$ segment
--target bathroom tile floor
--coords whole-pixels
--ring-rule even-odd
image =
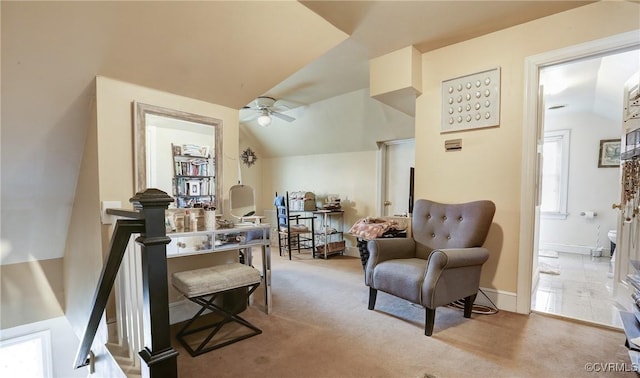
[[[613,282],[610,257],[593,257],[586,255],[567,253],[557,253],[557,257],[547,257],[555,254],[544,253],[539,256],[539,266],[541,271],[535,292],[532,299],[532,310],[606,325],[621,328],[622,326],[618,312],[625,309],[614,299],[613,290]]]

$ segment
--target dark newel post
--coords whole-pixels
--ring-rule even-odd
[[[145,348],[139,354],[143,362],[142,367],[142,376],[154,378],[163,377],[177,377],[177,352],[171,345],[169,322],[168,291],[166,251],[166,245],[170,242],[170,238],[166,236],[165,219],[165,211],[173,200],[168,194],[157,189],[147,189],[143,192],[138,193],[129,201],[137,208],[141,207],[145,222],[145,232],[135,240],[142,246],[141,251],[144,309],[143,315]]]

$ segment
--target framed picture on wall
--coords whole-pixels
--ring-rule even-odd
[[[600,140],[600,144],[598,166],[599,168],[616,167],[620,167],[620,161],[621,143],[620,139],[610,139],[606,140]]]
[[[200,182],[198,181],[190,181],[189,184],[188,196],[198,196],[201,194],[200,191]]]

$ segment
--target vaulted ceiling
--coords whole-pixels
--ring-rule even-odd
[[[407,115],[372,99],[362,104],[359,90],[369,91],[369,60],[413,44],[422,53],[593,2],[589,1],[300,1],[305,5],[348,34],[349,38],[263,94],[280,100],[290,105],[303,105],[285,114],[298,118],[292,124],[275,118],[270,128],[260,128],[255,120],[244,120],[242,130],[249,140],[259,144],[264,156],[271,157],[367,150],[375,149],[377,141],[398,138],[413,138],[413,131],[404,127],[409,121]],[[281,143],[294,135],[299,143]],[[312,145],[305,141],[313,141]]]
[[[349,37],[297,2],[207,2],[125,2],[117,1],[95,2],[23,2],[1,1],[2,148],[2,264],[62,256],[86,134],[95,102],[94,79],[99,75],[237,109]]]
[[[370,109],[360,94],[368,88],[368,60],[412,44],[422,52],[585,4],[590,1],[400,1],[378,2],[360,1],[318,2],[275,1],[59,2],[1,1],[1,142],[2,264],[62,256],[86,132],[95,102],[94,77],[100,75],[184,96],[239,109],[256,97],[265,94],[310,105],[340,95],[348,95],[347,101],[362,102],[362,106],[345,106],[341,111]],[[317,128],[309,130],[309,139],[331,141],[336,135]],[[383,116],[391,110],[379,108],[365,114]],[[346,150],[360,147],[345,140],[341,147]],[[277,138],[274,127],[268,137]],[[341,119],[344,114],[334,114],[332,118]]]

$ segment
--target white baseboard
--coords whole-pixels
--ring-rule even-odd
[[[482,292],[484,292],[489,299],[493,302],[498,309],[511,312],[516,312],[516,301],[517,297],[516,293],[503,291],[490,288],[485,288],[481,287]],[[476,298],[475,304],[485,305],[493,307],[493,306],[482,293],[479,292]]]
[[[570,245],[566,244],[554,243],[540,243],[539,248],[542,249],[557,251],[557,252],[570,253],[585,255],[591,255],[591,251],[596,249],[596,246]],[[610,253],[610,248],[598,247],[602,249],[602,254],[608,256]]]

